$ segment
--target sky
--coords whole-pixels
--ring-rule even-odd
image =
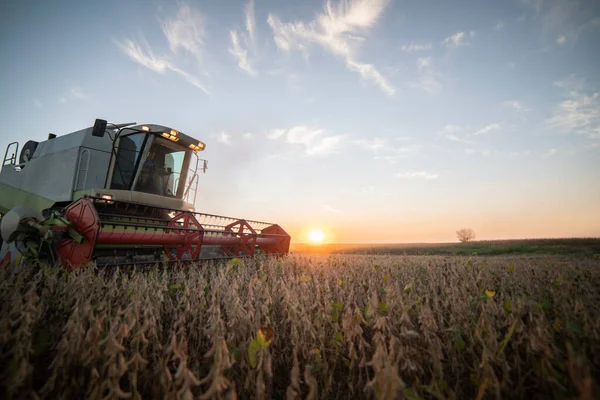
[[[297,242],[304,242],[310,229],[322,229],[328,242],[358,243],[455,241],[458,228],[472,228],[480,240],[540,237],[600,237],[600,2],[594,0],[418,1],[414,0],[200,1],[7,1],[0,4],[0,93],[0,149],[12,141],[44,140],[50,132],[61,135],[91,126],[97,117],[116,123],[133,122],[167,125],[205,142],[208,170],[201,176],[196,211],[279,223]]]

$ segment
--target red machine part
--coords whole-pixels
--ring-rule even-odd
[[[244,253],[244,255],[252,256],[254,254],[254,250],[257,239],[257,232],[244,220],[239,220],[226,226],[224,230],[224,237],[227,238],[227,243],[222,244],[221,246],[224,252],[228,256],[240,256],[240,252]]]
[[[71,204],[63,211],[63,215],[70,221],[72,228],[82,235],[84,239],[82,243],[78,243],[70,237],[66,237],[59,242],[54,249],[57,257],[60,263],[64,264],[69,271],[75,267],[80,265],[84,265],[90,262],[94,249],[99,230],[99,221],[97,213],[93,205],[89,200],[81,199]],[[55,230],[65,230],[59,228]]]
[[[289,252],[290,236],[278,225],[270,225],[259,233],[245,220],[238,220],[226,226],[221,230],[205,230],[192,212],[179,212],[164,226],[155,226],[128,224],[107,221],[103,223],[100,219],[93,202],[89,199],[83,198],[66,207],[62,214],[71,222],[70,227],[83,236],[81,244],[66,235],[54,248],[59,261],[70,270],[77,266],[84,265],[90,262],[96,245],[133,246],[152,245],[163,246],[168,258],[172,260],[199,259],[202,245],[219,245],[228,257],[243,255],[252,256],[257,245],[266,254],[283,254]],[[121,225],[126,228],[121,230],[105,229],[104,225],[113,227]],[[65,227],[58,227],[54,230],[65,230]]]
[[[168,224],[169,229],[165,229],[165,233],[179,234],[178,244],[174,245],[165,244],[164,249],[167,256],[172,260],[183,260],[186,254],[191,259],[197,259],[200,254],[204,234],[204,230],[192,213],[187,212],[183,212],[174,216]],[[174,251],[177,256],[172,256]],[[183,228],[186,230],[177,229],[175,228]]]
[[[278,225],[275,224],[261,230],[261,235],[277,235],[272,237],[267,236],[264,244],[260,244],[259,246],[265,253],[270,254],[288,254],[290,245],[291,237]]]

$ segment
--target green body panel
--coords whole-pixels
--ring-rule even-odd
[[[12,208],[18,206],[27,206],[40,211],[51,207],[55,202],[52,200],[16,188],[0,182],[0,214],[7,214]]]

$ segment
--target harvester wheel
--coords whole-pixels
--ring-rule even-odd
[[[29,161],[30,161],[39,143],[31,140],[26,142],[21,151],[19,159],[19,163],[21,164],[25,164]]]

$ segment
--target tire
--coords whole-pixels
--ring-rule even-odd
[[[22,164],[26,164],[32,158],[39,143],[31,140],[26,142],[21,151],[19,159],[19,163]]]

